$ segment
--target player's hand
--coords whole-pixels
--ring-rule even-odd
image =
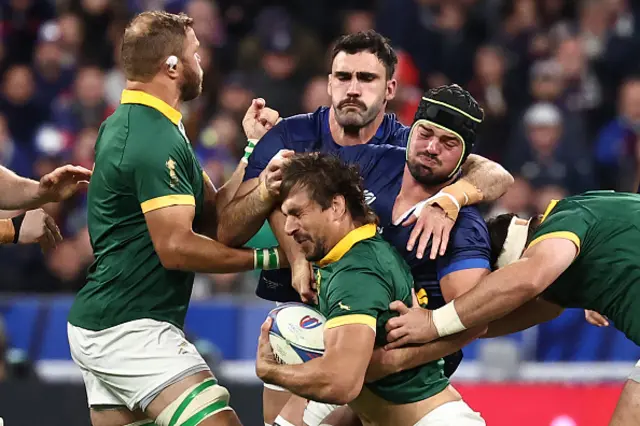
[[[279,364],[278,363],[273,352],[269,338],[269,333],[271,326],[272,320],[271,318],[267,318],[261,327],[257,350],[256,363],[256,375],[264,382],[268,382],[272,369]]]
[[[399,371],[397,367],[398,362],[397,361],[399,349],[391,350],[387,350],[384,348],[381,347],[374,349],[365,377],[365,383],[370,383],[381,379],[387,376],[395,373]]]
[[[609,326],[609,322],[607,317],[598,313],[598,312],[593,311],[589,310],[585,310],[585,317],[587,322],[593,325],[598,327]]]
[[[387,340],[389,343],[384,348],[388,350],[404,346],[408,344],[423,344],[435,340],[439,337],[432,320],[432,311],[421,308],[418,301],[414,290],[412,290],[413,308],[408,308],[402,301],[395,301],[390,304],[389,309],[396,311],[401,315],[388,320],[385,327],[387,332]]]
[[[53,219],[42,209],[37,209],[26,212],[25,216],[19,231],[18,240],[18,244],[26,244],[39,243],[43,251],[46,252],[56,247],[62,241],[62,237],[58,227]]]
[[[78,189],[86,187],[92,174],[91,170],[78,166],[66,165],[56,169],[50,173],[43,176],[40,181],[38,191],[38,197],[43,203],[52,202],[56,202],[64,200],[68,198],[75,193]]]
[[[283,177],[283,170],[289,160],[296,152],[289,150],[280,150],[269,162],[266,168],[261,173],[259,177],[260,183],[266,191],[269,197],[273,199],[278,197]]]
[[[299,294],[303,303],[314,304],[318,304],[315,278],[313,272],[313,268],[310,262],[306,261],[306,259],[303,259],[296,262],[291,266],[292,272],[292,285]]]
[[[266,101],[262,98],[252,99],[252,103],[246,112],[242,122],[243,129],[248,140],[249,139],[260,140],[268,131],[280,121],[282,120],[276,110],[266,107]]]
[[[436,259],[437,255],[444,256],[449,240],[450,233],[455,223],[446,213],[443,209],[436,205],[429,205],[426,199],[423,205],[415,207],[416,209],[403,224],[403,226],[408,226],[415,223],[406,247],[408,251],[412,251],[418,238],[419,240],[416,253],[418,259],[422,258],[427,247],[430,239],[432,239],[431,244],[430,259]]]

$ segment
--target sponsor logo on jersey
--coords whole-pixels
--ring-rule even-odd
[[[428,296],[424,288],[422,288],[417,292],[416,296],[420,305],[423,307],[425,307],[428,303]]]
[[[364,193],[364,198],[367,205],[369,205],[373,203],[376,199],[377,198],[375,194],[372,192],[368,190],[364,190],[363,195]]]
[[[306,315],[301,319],[299,324],[301,328],[306,329],[308,330],[313,329],[321,325],[321,321],[317,318],[313,317],[309,315]]]

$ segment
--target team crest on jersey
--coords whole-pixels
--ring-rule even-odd
[[[166,163],[166,166],[169,172],[170,181],[170,185],[173,189],[178,183],[178,178],[177,174],[175,170],[176,166],[176,162],[171,158],[170,157]]]
[[[364,194],[365,203],[368,205],[372,204],[376,199],[377,198],[375,194],[372,192],[368,190],[364,190],[363,194]]]

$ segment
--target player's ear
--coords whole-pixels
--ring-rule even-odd
[[[178,77],[178,65],[179,61],[178,58],[174,55],[170,55],[166,60],[164,66],[166,67],[168,76],[173,79],[177,79]]]
[[[332,97],[332,91],[331,78],[331,74],[328,75],[327,84],[327,92],[330,97]]]
[[[397,87],[397,80],[393,79],[388,80],[387,83],[387,87],[385,99],[389,101],[395,98]]]
[[[347,212],[346,205],[346,201],[343,195],[336,195],[333,199],[331,208],[333,213],[334,219],[339,219],[343,217]]]

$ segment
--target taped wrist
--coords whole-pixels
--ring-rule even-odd
[[[19,238],[21,227],[25,217],[26,213],[24,213],[14,217],[11,219],[14,230],[13,244],[17,244]]]
[[[247,144],[247,145],[244,150],[244,154],[241,160],[242,161],[248,164],[248,160],[250,156],[254,150],[256,145],[257,145],[258,141],[257,139],[248,139]]]
[[[280,260],[278,251],[276,247],[271,247],[273,248],[254,249],[254,269],[271,270],[276,269],[280,269]]]
[[[462,323],[455,308],[454,304],[455,300],[433,311],[432,319],[439,336],[443,337],[458,333],[467,329]]]
[[[464,206],[477,204],[483,200],[483,195],[481,191],[473,185],[463,179],[456,181],[455,183],[444,188],[430,200],[429,204],[436,204],[444,210],[451,219],[456,220],[460,209]]]

